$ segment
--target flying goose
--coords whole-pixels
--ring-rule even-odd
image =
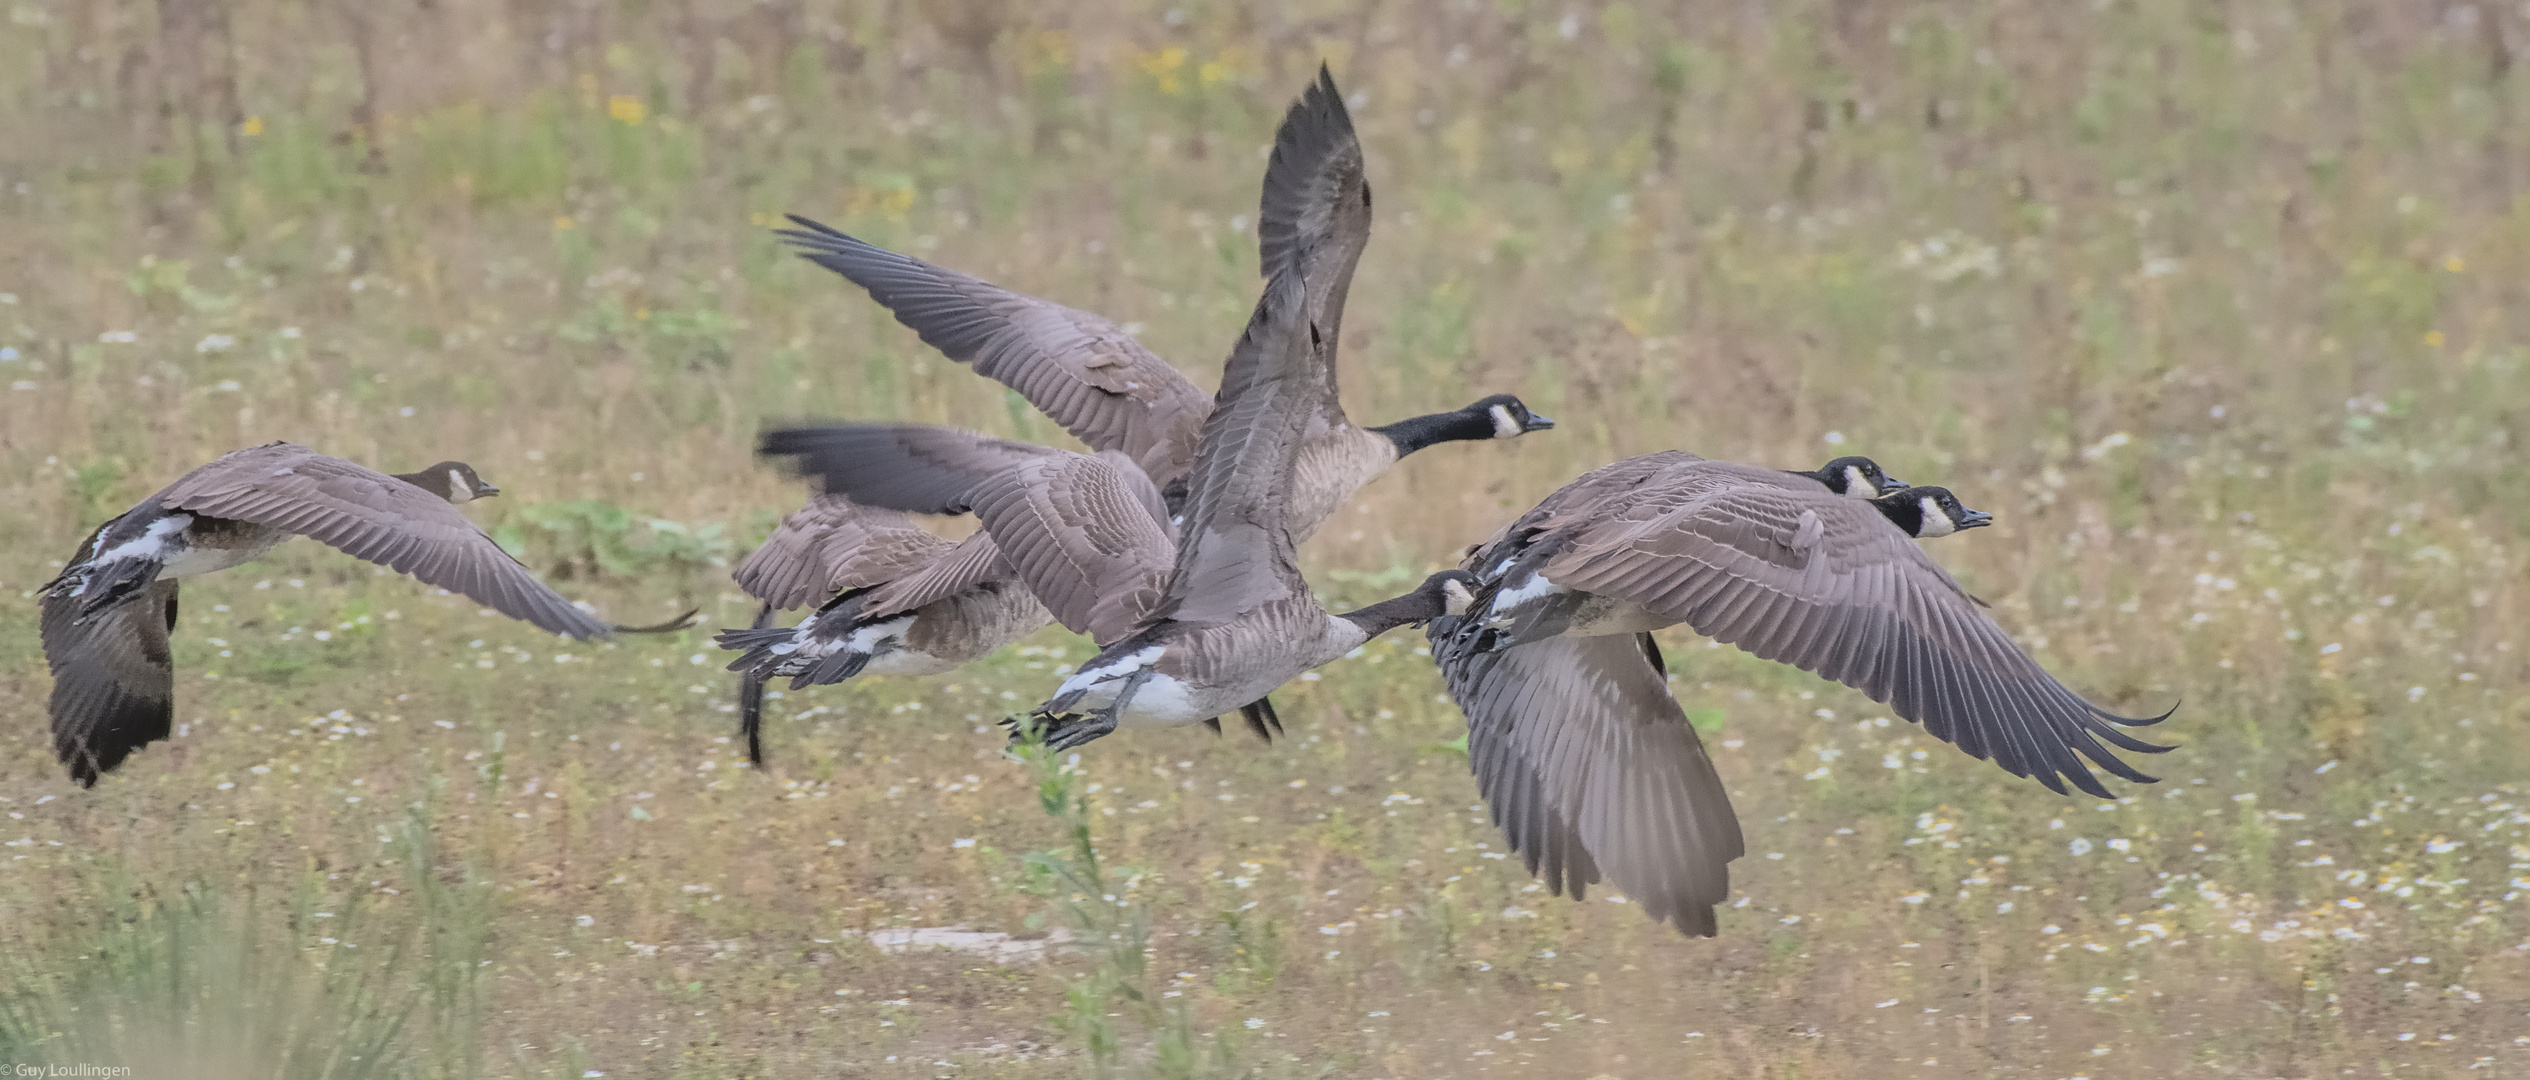
[[[1206,721],[1236,710],[1260,724],[1268,692],[1292,677],[1342,655],[1388,629],[1463,610],[1474,576],[1454,569],[1433,575],[1413,592],[1337,616],[1317,605],[1296,567],[1296,543],[1288,527],[1292,476],[1310,419],[1327,392],[1324,339],[1311,332],[1303,275],[1288,270],[1273,280],[1228,363],[1220,403],[1205,423],[1174,538],[1159,487],[1123,452],[1082,455],[921,425],[862,424],[774,432],[766,440],[767,451],[788,455],[827,490],[869,505],[918,512],[973,512],[1032,591],[1066,625],[1088,632],[1104,646],[1035,711],[1050,747],[1071,748],[1127,725],[1174,725]]]
[[[1604,877],[1655,917],[1691,934],[1714,934],[1713,906],[1728,897],[1727,864],[1744,852],[1736,818],[1699,740],[1666,686],[1666,667],[1649,631],[1682,622],[1703,635],[1853,686],[1964,750],[2063,793],[2065,781],[2102,798],[2110,795],[2081,758],[2124,779],[2152,782],[2099,744],[2147,753],[2167,750],[2114,729],[2166,719],[2119,717],[2086,702],[2042,671],[1912,539],[1944,535],[1990,522],[1942,487],[1907,488],[1870,500],[1839,496],[1785,473],[1669,452],[1621,461],[1576,479],[1472,552],[1465,564],[1483,580],[1466,617],[1438,619],[1427,629],[1450,692],[1468,717],[1471,764],[1500,828],[1552,890],[1575,894]]]
[[[1052,622],[1016,579],[988,531],[915,557],[910,520],[826,494],[786,520],[735,572],[740,586],[765,603],[754,628],[724,632],[723,647],[740,650],[742,726],[751,748],[758,746],[760,680],[788,676],[796,687],[872,673],[936,673],[981,657]],[[1182,505],[1197,436],[1215,401],[1107,318],[1021,294],[871,244],[795,215],[797,228],[779,233],[809,259],[855,282],[944,355],[1010,387],[1095,450],[1122,453],[1160,487],[1170,507]],[[1325,69],[1289,111],[1270,157],[1260,199],[1259,258],[1267,277],[1295,267],[1305,276],[1310,317],[1332,351],[1353,269],[1368,238],[1370,199],[1360,147],[1340,93]],[[1353,425],[1334,396],[1331,354],[1324,375],[1331,389],[1314,409],[1299,454],[1288,525],[1305,541],[1356,491],[1408,454],[1440,442],[1511,438],[1555,426],[1512,395],[1490,395],[1463,408],[1370,428]],[[772,612],[831,595],[820,611],[793,628],[771,628]],[[855,538],[891,536],[882,555],[862,556]]]
[[[285,441],[232,452],[198,468],[101,526],[86,539],[60,575],[41,589],[41,635],[55,683],[49,703],[57,755],[79,784],[90,787],[134,750],[169,735],[174,682],[169,637],[176,624],[178,580],[250,562],[293,535],[302,535],[465,596],[548,631],[580,639],[678,628],[684,617],[659,627],[623,628],[598,620],[547,588],[454,507],[500,492],[463,462],[443,461],[414,473],[388,475]]]

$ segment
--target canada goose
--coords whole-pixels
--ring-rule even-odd
[[[883,507],[921,512],[974,512],[1022,579],[1056,616],[1096,637],[1104,646],[1035,711],[1050,747],[1071,748],[1127,725],[1187,725],[1238,710],[1258,724],[1267,693],[1292,677],[1342,655],[1388,629],[1464,610],[1474,575],[1454,570],[1434,574],[1413,592],[1342,615],[1328,614],[1311,596],[1296,567],[1296,543],[1284,523],[1293,501],[1292,476],[1307,427],[1330,388],[1322,373],[1327,349],[1308,323],[1304,277],[1288,270],[1271,283],[1226,367],[1220,406],[1207,419],[1188,479],[1183,517],[1172,540],[1161,492],[1124,453],[1081,455],[920,425],[852,425],[774,432],[765,439],[768,452],[791,455],[830,492]]]
[[[947,357],[1009,386],[1095,450],[1123,453],[1160,487],[1170,507],[1180,506],[1197,436],[1215,401],[1106,318],[1020,294],[871,244],[795,215],[798,228],[779,232],[805,257],[852,280]],[[790,676],[796,687],[893,669],[869,666],[879,658],[910,649],[923,652],[926,671],[946,671],[1036,631],[1052,620],[1016,583],[988,532],[935,550],[932,562],[906,561],[881,578],[852,569],[876,564],[853,556],[845,539],[860,533],[848,503],[831,496],[791,517],[737,571],[740,585],[766,603],[755,628],[724,632],[722,646],[745,651],[731,669],[742,672],[741,726],[755,746],[761,678]],[[1307,284],[1310,315],[1332,351],[1351,274],[1368,237],[1370,200],[1361,151],[1340,93],[1325,69],[1290,110],[1277,136],[1260,195],[1259,258],[1267,277],[1297,265]],[[1511,438],[1555,426],[1512,395],[1491,395],[1460,409],[1367,428],[1350,423],[1331,391],[1318,405],[1298,456],[1288,525],[1304,541],[1350,496],[1407,454],[1440,442]],[[795,585],[825,577],[834,599],[798,627],[769,628],[772,612],[809,599]],[[889,516],[886,528],[912,523]]]
[[[1691,934],[1714,934],[1713,905],[1728,897],[1727,863],[1743,853],[1736,817],[1695,733],[1666,687],[1666,668],[1649,631],[1680,622],[1709,637],[1853,686],[1961,749],[2063,793],[2064,783],[2109,798],[2082,758],[2124,779],[2152,782],[2099,744],[2153,754],[2169,748],[2133,739],[2110,725],[2149,725],[2167,717],[2127,718],[2098,709],[2048,676],[1911,540],[1988,524],[1942,487],[1907,488],[1869,501],[1839,496],[1784,473],[1674,453],[1618,461],[1559,490],[1468,556],[1482,583],[1466,617],[1437,620],[1427,629],[1449,689],[1469,719],[1470,760],[1500,828],[1552,890],[1575,893],[1604,876],[1655,917]]]
[[[290,443],[278,442],[230,453],[198,468],[93,531],[58,577],[41,589],[41,634],[55,683],[49,704],[57,756],[85,787],[141,746],[169,736],[174,671],[167,638],[176,625],[178,580],[250,562],[292,535],[303,535],[477,601],[549,631],[579,639],[677,628],[685,619],[651,628],[619,628],[589,615],[544,586],[454,507],[500,491],[462,462],[444,461],[412,474],[385,474]]]

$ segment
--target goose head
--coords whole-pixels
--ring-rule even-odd
[[[1462,414],[1483,416],[1487,422],[1491,438],[1506,439],[1533,432],[1551,430],[1556,425],[1552,419],[1532,411],[1516,395],[1500,394],[1481,399],[1461,410]]]
[[[1816,480],[1837,494],[1864,499],[1875,499],[1888,494],[1908,489],[1910,485],[1889,475],[1872,459],[1860,456],[1843,456],[1832,460],[1814,471],[1797,473]]]
[[[453,504],[462,504],[476,499],[496,496],[501,492],[498,487],[482,479],[470,465],[456,461],[442,461],[417,472],[408,474],[396,474],[397,478],[441,497]]]
[[[1990,525],[1992,518],[1991,514],[1966,508],[1949,489],[1934,486],[1907,489],[1869,500],[1893,523],[1912,537],[1923,539],[1949,535],[1962,530]]]
[[[1368,429],[1388,439],[1400,458],[1437,443],[1515,438],[1526,433],[1553,429],[1555,421],[1531,410],[1516,396],[1504,394],[1486,397],[1458,410],[1413,417],[1387,425]]]

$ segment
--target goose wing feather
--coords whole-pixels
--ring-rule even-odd
[[[973,495],[978,518],[1040,602],[1069,629],[1090,635],[1102,648],[1129,634],[1157,604],[1173,564],[1175,547],[1157,491],[1139,468],[1121,454],[1103,452],[1094,456],[1065,453],[1036,458],[986,480]]]
[[[812,496],[805,507],[786,516],[772,533],[732,574],[743,590],[778,610],[796,608],[821,601],[834,592],[879,584],[915,571],[938,559],[953,543],[923,529],[901,512],[863,505],[841,496],[820,493]]]
[[[942,354],[1010,387],[1090,447],[1126,453],[1164,486],[1192,460],[1196,436],[1212,401],[1187,378],[1104,317],[1025,295],[874,245],[804,217],[792,216],[798,228],[778,231],[804,257],[851,280]]]
[[[1653,916],[1690,935],[1715,934],[1714,906],[1729,897],[1728,863],[1744,854],[1742,835],[1725,789],[1693,728],[1669,691],[1648,635],[1554,637],[1493,652],[1472,651],[1450,620],[1438,620],[1428,631],[1449,690],[1468,718],[1470,760],[1496,824],[1550,890],[1580,898],[1586,885],[1606,880]]]
[[[874,595],[865,610],[880,613],[988,571],[1014,572],[1065,626],[1107,643],[1125,635],[1156,603],[1175,551],[1160,493],[1129,456],[1108,450],[1090,456],[1004,440],[953,428],[908,424],[842,424],[771,432],[763,440],[764,453],[793,457],[801,470],[816,477],[826,492],[894,510],[934,513],[975,512],[999,558],[987,564],[979,544],[953,558]]]
[[[1156,617],[1194,625],[1218,625],[1277,600],[1306,595],[1306,585],[1298,572],[1295,543],[1286,525],[1291,481],[1304,430],[1331,389],[1323,377],[1324,352],[1306,314],[1304,278],[1287,272],[1270,281],[1226,366],[1220,396],[1205,423],[1191,470],[1172,574]]]
[[[1258,231],[1261,271],[1268,280],[1292,271],[1306,278],[1309,316],[1322,338],[1327,361],[1323,373],[1331,390],[1320,402],[1312,429],[1313,435],[1348,425],[1338,398],[1332,391],[1337,376],[1333,360],[1351,279],[1368,240],[1371,223],[1371,192],[1366,180],[1363,152],[1342,96],[1324,64],[1316,79],[1289,109],[1270,154],[1261,192]]]
[[[2065,782],[2102,798],[2110,794],[2083,762],[2129,780],[2151,781],[2098,742],[2151,753],[2164,749],[2129,737],[2111,727],[2159,721],[2114,715],[2084,700],[2046,673],[1912,540],[1869,504],[1789,484],[1716,484],[1680,497],[1636,499],[1576,529],[1569,544],[1545,563],[1544,574],[1559,585],[1628,601],[1713,638],[1855,687],[1965,751],[2063,792]]]
[[[133,597],[81,621],[78,599],[50,590],[41,599],[40,634],[54,682],[49,707],[56,755],[79,784],[92,787],[101,774],[118,766],[134,749],[169,736],[172,715],[173,669],[169,634],[175,619],[177,582],[163,578]]]

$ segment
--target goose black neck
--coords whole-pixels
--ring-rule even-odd
[[[1884,497],[1871,501],[1888,519],[1910,537],[1920,537],[1923,526],[1923,510],[1920,499],[1912,497]]]
[[[1392,441],[1400,458],[1441,442],[1486,440],[1497,437],[1493,418],[1488,412],[1460,410],[1413,417],[1391,424],[1368,429]]]
[[[1841,471],[1833,471],[1823,468],[1815,471],[1785,470],[1788,474],[1814,480],[1837,494],[1845,494],[1845,481]]]
[[[402,474],[391,474],[394,478],[420,488],[444,499],[451,499],[453,494],[450,478],[447,471],[438,469],[427,469],[421,472]]]
[[[1352,622],[1372,638],[1403,625],[1424,623],[1448,614],[1448,602],[1443,583],[1455,579],[1464,584],[1474,579],[1452,570],[1430,577],[1414,591],[1342,614],[1338,617]]]
[[[1372,639],[1400,626],[1428,621],[1445,613],[1441,599],[1420,593],[1413,593],[1372,604],[1339,616],[1361,628]]]

